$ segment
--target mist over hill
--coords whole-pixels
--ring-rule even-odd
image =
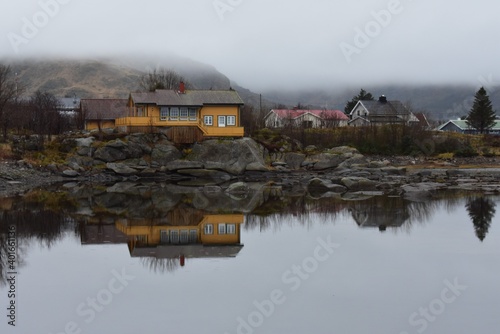
[[[59,97],[102,98],[126,98],[130,92],[139,91],[139,80],[141,76],[155,69],[164,68],[174,70],[184,77],[196,89],[236,89],[246,104],[254,106],[254,110],[267,110],[281,104],[291,108],[299,104],[313,108],[344,109],[345,104],[363,88],[377,97],[383,94],[390,100],[399,100],[409,105],[414,112],[426,112],[427,116],[436,121],[453,119],[467,114],[471,108],[474,95],[479,87],[462,85],[396,85],[365,85],[361,84],[357,87],[344,87],[340,84],[336,87],[325,87],[321,89],[303,89],[292,91],[277,87],[271,91],[254,92],[247,88],[242,87],[212,66],[183,57],[172,55],[161,57],[132,55],[125,57],[114,57],[94,59],[29,59],[5,62],[12,66],[13,73],[17,73],[19,83],[26,86],[25,96],[30,96],[37,90],[50,92]],[[494,109],[500,110],[500,87],[493,84],[486,88],[493,104]]]

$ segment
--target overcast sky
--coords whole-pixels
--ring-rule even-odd
[[[97,56],[140,54],[151,56],[173,53],[212,65],[237,83],[256,91],[271,88],[312,88],[336,85],[406,82],[445,83],[468,83],[477,87],[481,80],[500,81],[500,42],[500,2],[493,0],[457,1],[405,0],[193,0],[33,0],[14,1],[0,0],[0,57],[30,57],[42,55]]]

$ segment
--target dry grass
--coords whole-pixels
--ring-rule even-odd
[[[12,149],[10,144],[6,144],[2,143],[1,145],[0,143],[0,160],[9,160],[14,158],[14,156],[12,152]]]

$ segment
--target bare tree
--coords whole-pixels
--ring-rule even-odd
[[[7,131],[10,124],[9,122],[9,118],[7,114],[7,109],[8,107],[12,108],[12,104],[17,100],[24,89],[24,87],[20,87],[16,81],[12,76],[12,71],[10,66],[6,65],[0,64],[0,124],[3,130],[3,139],[6,140],[7,138]]]
[[[165,89],[169,90],[178,89],[181,82],[184,82],[186,88],[189,88],[190,84],[180,75],[176,72],[172,70],[167,70],[163,68],[157,69],[159,70],[154,69],[153,71],[143,75],[140,79],[139,85],[142,90],[153,92],[158,89]]]
[[[43,135],[47,135],[50,141],[52,134],[57,134],[62,132],[61,126],[62,118],[58,111],[59,101],[52,93],[37,91],[30,100],[30,126],[33,131],[43,137]]]

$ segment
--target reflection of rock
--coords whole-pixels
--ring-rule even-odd
[[[363,177],[345,177],[341,179],[342,184],[347,187],[350,191],[365,191],[376,190],[379,183],[375,181],[373,181]]]
[[[326,193],[330,192],[335,193],[343,193],[347,191],[347,188],[341,185],[333,183],[329,180],[326,180],[317,178],[314,178],[309,181],[307,188],[310,194],[314,197],[320,197]]]

